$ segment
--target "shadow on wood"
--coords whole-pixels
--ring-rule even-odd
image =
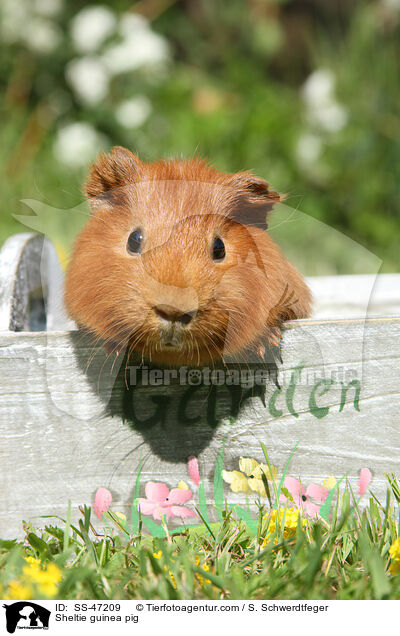
[[[266,382],[256,384],[254,377],[268,378],[272,383],[277,381],[278,367],[276,362],[264,362],[250,358],[243,366],[236,364],[214,366],[213,369],[197,368],[162,369],[153,367],[132,356],[128,359],[127,353],[105,355],[105,350],[89,334],[82,331],[69,333],[80,372],[84,374],[93,390],[102,400],[104,408],[104,417],[111,416],[122,420],[125,424],[138,433],[160,459],[173,463],[186,462],[189,455],[197,456],[208,447],[221,421],[231,420],[233,424],[248,400],[257,397],[265,408]],[[231,384],[223,382],[230,376]]]
[[[107,356],[103,347],[86,334],[72,330],[62,308],[62,275],[53,246],[29,234],[10,238],[0,252],[0,476],[0,537],[21,536],[22,518],[43,525],[42,514],[64,516],[70,499],[75,520],[79,504],[90,504],[99,485],[110,488],[116,508],[129,516],[137,470],[141,466],[142,494],[147,481],[162,481],[173,487],[187,476],[187,457],[197,455],[207,503],[213,506],[213,484],[217,457],[225,440],[224,469],[237,471],[240,455],[263,461],[261,441],[281,473],[296,444],[290,475],[301,476],[303,483],[320,482],[328,476],[347,477],[356,485],[360,469],[366,465],[373,473],[372,492],[383,502],[386,495],[385,473],[398,472],[400,464],[399,424],[400,400],[400,317],[365,318],[368,305],[371,312],[399,313],[399,275],[381,275],[369,302],[374,276],[312,279],[321,314],[330,318],[287,323],[284,333],[278,383],[273,372],[260,383],[208,383],[204,378],[198,381],[199,370],[181,368],[179,376],[160,386],[150,380],[150,370],[123,357]],[[39,286],[46,301],[46,332],[19,331],[32,328],[30,299]],[[224,494],[230,505],[245,505],[245,494],[232,492],[225,483]],[[26,262],[32,264],[31,276],[26,276]],[[344,319],[346,312],[358,317]]]

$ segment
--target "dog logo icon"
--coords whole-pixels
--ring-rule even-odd
[[[51,611],[35,603],[28,601],[19,601],[8,605],[4,604],[3,606],[6,612],[6,626],[8,633],[13,634],[16,629],[48,629],[49,620]]]

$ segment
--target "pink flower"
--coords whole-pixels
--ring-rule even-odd
[[[138,498],[140,512],[145,515],[153,515],[154,520],[159,520],[165,515],[167,520],[174,516],[183,518],[195,516],[195,513],[189,509],[181,505],[189,500],[193,492],[189,489],[183,489],[175,488],[170,491],[166,484],[158,482],[148,482],[145,488],[146,498]]]
[[[200,476],[199,472],[198,461],[196,457],[192,456],[188,458],[188,473],[190,477],[197,487],[198,485],[199,487],[200,480]]]
[[[96,493],[93,507],[96,514],[99,519],[101,519],[101,515],[106,512],[110,505],[112,501],[112,496],[110,491],[104,488],[99,488]]]
[[[364,468],[360,470],[359,489],[360,496],[363,496],[367,488],[370,481],[371,481],[372,475],[369,469],[368,468]]]
[[[290,493],[296,506],[305,510],[305,511],[309,516],[316,517],[318,514],[322,505],[326,499],[329,492],[328,488],[315,484],[309,484],[306,490],[299,481],[291,477],[285,477],[284,486]],[[285,503],[289,501],[286,496],[282,495],[280,497],[280,503]]]

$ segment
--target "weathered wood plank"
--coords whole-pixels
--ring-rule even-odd
[[[367,465],[374,473],[372,489],[381,498],[385,490],[384,472],[396,472],[400,461],[399,423],[400,391],[399,369],[400,353],[400,318],[363,318],[367,315],[400,314],[400,275],[321,277],[307,279],[315,297],[314,320],[289,323],[285,333],[277,386],[272,378],[264,378],[260,386],[243,387],[210,385],[203,374],[203,386],[196,386],[196,372],[183,369],[171,385],[145,386],[144,374],[135,385],[135,368],[124,369],[122,358],[106,360],[103,348],[93,348],[91,341],[77,332],[56,332],[74,327],[62,306],[63,275],[53,246],[39,235],[25,234],[9,238],[0,253],[0,446],[0,485],[3,495],[0,505],[0,536],[11,537],[20,534],[21,520],[42,514],[65,514],[68,498],[75,508],[82,503],[90,503],[98,486],[107,486],[113,492],[115,507],[128,513],[137,469],[141,460],[143,481],[162,480],[173,486],[186,475],[186,461],[189,455],[198,455],[208,501],[212,502],[212,485],[216,456],[225,439],[225,468],[237,468],[240,455],[262,459],[260,440],[266,444],[272,461],[281,471],[294,445],[298,443],[291,474],[300,475],[304,483],[347,473],[354,484],[361,466]],[[231,502],[243,502],[242,496],[226,492]],[[13,332],[47,328],[47,333]],[[46,311],[45,322],[40,313],[41,300]]]
[[[91,343],[79,333],[3,333],[0,339],[0,461],[1,471],[0,536],[15,536],[22,520],[41,514],[65,514],[67,499],[74,505],[91,502],[96,488],[102,484],[112,491],[116,508],[128,513],[139,461],[143,461],[142,482],[161,480],[173,486],[186,477],[186,458],[193,454],[199,457],[202,475],[206,480],[207,499],[212,502],[212,481],[217,453],[225,438],[225,465],[227,469],[237,468],[240,455],[262,459],[260,440],[266,444],[272,461],[281,471],[293,447],[298,442],[290,474],[301,476],[303,482],[319,481],[332,474],[339,478],[347,472],[354,485],[361,467],[368,466],[373,472],[372,490],[381,498],[384,493],[384,473],[398,470],[400,462],[399,418],[400,404],[400,317],[327,321],[312,320],[289,323],[284,336],[280,374],[280,389],[271,381],[265,381],[265,397],[257,397],[255,388],[248,390],[253,397],[242,399],[241,409],[236,413],[240,396],[237,388],[186,385],[125,387],[124,373],[106,359],[102,348],[93,349]],[[242,501],[242,497],[226,492],[232,502]]]
[[[385,274],[371,275],[350,275],[311,277],[306,278],[314,297],[313,318],[346,318],[369,315],[373,316],[400,315],[400,274]]]

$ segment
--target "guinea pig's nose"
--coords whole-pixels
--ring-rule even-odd
[[[183,325],[186,325],[190,323],[192,319],[196,314],[196,310],[187,312],[183,312],[169,305],[161,304],[153,307],[155,314],[164,321],[180,323]]]

